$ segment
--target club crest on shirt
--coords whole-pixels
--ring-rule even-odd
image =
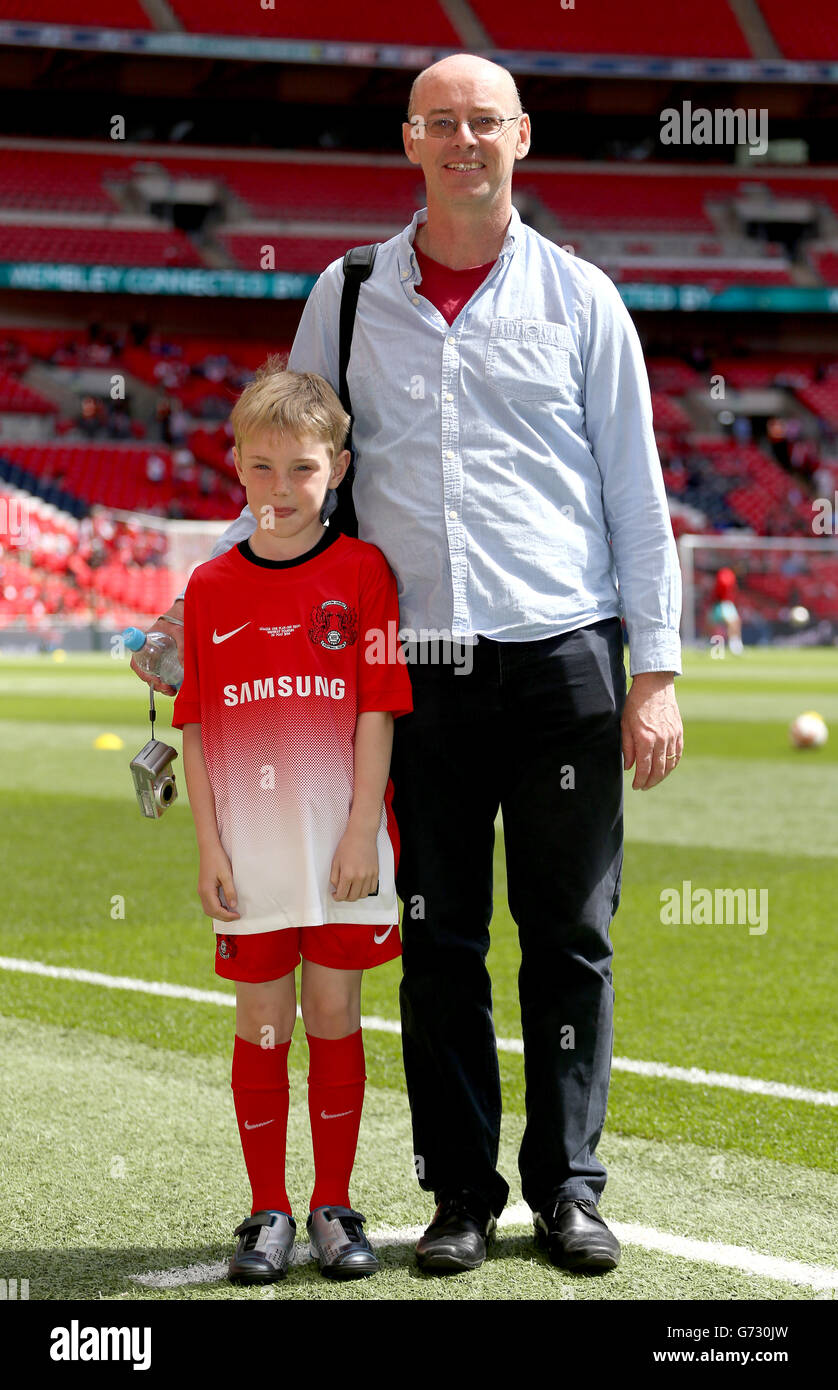
[[[237,946],[234,938],[227,936],[219,935],[217,942],[217,951],[219,956],[223,959],[232,959],[237,954]]]
[[[356,642],[358,638],[358,616],[357,611],[341,600],[328,600],[320,603],[312,609],[308,634],[312,642],[329,650],[339,650]]]

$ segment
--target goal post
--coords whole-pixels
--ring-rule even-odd
[[[732,570],[736,578],[735,602],[742,624],[742,633],[745,644],[782,643],[833,645],[838,639],[838,536],[814,538],[764,537],[737,534],[705,535],[685,533],[677,539],[683,586],[682,639],[686,645],[695,645],[707,640],[715,630],[723,630],[712,618],[717,573],[724,567]]]

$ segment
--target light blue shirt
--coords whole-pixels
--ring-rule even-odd
[[[360,538],[380,547],[398,580],[401,626],[421,638],[423,628],[469,642],[477,634],[514,642],[555,636],[625,612],[632,671],[680,671],[680,573],[655,440],[647,374],[637,333],[614,285],[600,269],[567,253],[524,224],[514,208],[498,261],[451,326],[421,292],[421,276],[412,242],[428,211],[422,208],[405,230],[380,246],[372,276],[361,288],[348,372],[356,468],[353,490]],[[338,389],[338,329],[343,260],[335,260],[320,276],[305,306],[288,363],[290,369],[318,372]],[[247,507],[216,543],[214,556],[251,534],[257,522]]]

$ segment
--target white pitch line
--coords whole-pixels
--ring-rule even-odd
[[[610,1227],[621,1243],[659,1252],[694,1263],[705,1263],[788,1284],[809,1287],[819,1291],[838,1289],[838,1270],[767,1255],[745,1247],[695,1239],[634,1224],[609,1221]],[[170,1288],[221,1281],[227,1278],[227,1263],[196,1265],[129,1276],[132,1282],[150,1288]],[[426,1228],[418,1225],[404,1228],[380,1227],[370,1233],[373,1242],[384,1248],[414,1244]],[[531,1212],[526,1203],[521,1202],[504,1211],[499,1219],[499,1227],[531,1227]],[[298,1243],[293,1249],[291,1263],[296,1266],[312,1262],[307,1243]]]
[[[765,1096],[769,1098],[792,1100],[833,1107],[838,1105],[838,1092],[820,1090],[733,1074],[620,1057],[613,1057],[612,1070],[644,1076]],[[228,1007],[235,1007],[235,996],[231,993],[193,988],[189,986],[109,975],[76,968],[52,966],[41,962],[0,956],[0,969],[136,992]],[[360,1023],[364,1029],[401,1034],[399,1022],[376,1016],[363,1016]],[[497,1038],[498,1051],[523,1054],[523,1041],[515,1038]]]

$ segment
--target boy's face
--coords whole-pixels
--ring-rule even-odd
[[[320,513],[329,487],[336,487],[345,473],[350,460],[350,453],[343,449],[332,462],[329,446],[311,436],[282,435],[270,430],[263,430],[248,436],[242,443],[241,455],[234,447],[234,461],[239,478],[246,490],[248,503],[257,521],[257,531],[267,538],[310,540],[314,545],[322,531]]]

